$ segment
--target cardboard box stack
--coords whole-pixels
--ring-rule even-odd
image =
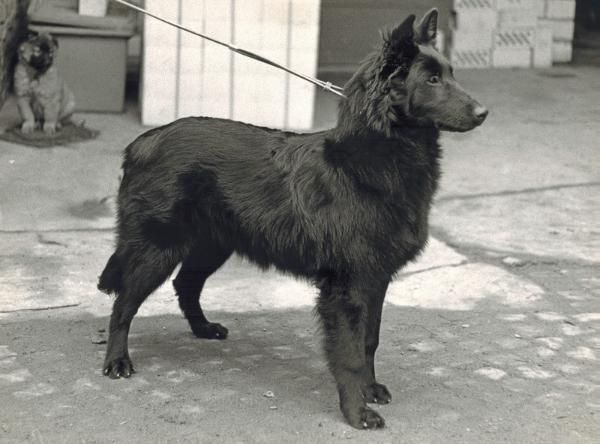
[[[450,54],[452,62],[457,68],[514,67],[549,67],[554,62],[567,62],[571,60],[572,43],[574,26],[575,0],[453,0],[456,19]]]

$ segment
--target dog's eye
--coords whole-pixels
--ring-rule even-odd
[[[429,78],[428,83],[435,85],[435,84],[439,84],[441,81],[439,76],[435,75]]]

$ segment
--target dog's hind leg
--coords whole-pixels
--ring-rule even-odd
[[[363,391],[365,396],[365,400],[370,403],[386,404],[391,401],[391,395],[385,385],[380,384],[376,381],[374,359],[375,353],[379,344],[379,338],[382,309],[385,295],[389,281],[383,281],[380,283],[372,286],[367,292],[367,321],[365,339],[365,347],[366,361],[365,372],[363,382]]]
[[[181,268],[173,282],[174,287],[178,297],[180,307],[188,321],[194,335],[199,338],[216,339],[225,339],[228,334],[227,328],[217,323],[212,323],[207,320],[200,305],[200,296],[206,279],[219,268],[232,255],[232,250],[222,247],[211,241],[204,241],[196,246],[183,261]]]
[[[320,287],[321,292],[318,302],[317,309],[320,314],[325,335],[325,350],[328,363],[337,384],[339,395],[340,407],[345,418],[355,428],[379,428],[385,425],[384,419],[375,411],[367,407],[363,391],[364,387],[364,376],[367,370],[367,364],[365,348],[366,340],[366,328],[368,313],[366,293],[363,286],[355,286],[348,277],[329,276],[322,281]]]
[[[140,251],[133,251],[126,254],[121,254],[119,259],[122,269],[122,286],[114,303],[109,326],[109,336],[106,355],[103,369],[103,373],[113,379],[131,376],[134,370],[128,351],[128,335],[132,319],[140,306],[147,297],[166,280],[180,260],[177,254],[170,251],[161,250],[153,246],[149,246]]]

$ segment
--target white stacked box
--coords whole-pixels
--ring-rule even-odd
[[[183,116],[198,115],[235,119],[258,125],[304,130],[312,127],[315,89],[313,85],[275,68],[231,52],[225,48],[171,27],[150,18],[145,19],[142,100],[142,120],[145,125],[163,124]],[[146,0],[147,9],[212,37],[248,50],[305,74],[315,76],[317,67],[318,35],[320,0],[296,0],[292,2],[277,0],[247,0],[234,2],[218,0]]]
[[[538,5],[536,0],[497,0],[496,5],[499,19],[497,28],[494,34],[494,43],[492,57],[492,63],[494,67],[507,68],[517,67],[526,68],[531,66],[536,33]]]
[[[542,15],[538,16],[543,18],[551,25],[553,34],[552,53],[552,60],[555,62],[570,62],[572,58],[572,45],[574,30],[574,21],[576,4],[575,0],[544,0],[545,7]]]
[[[491,66],[491,54],[493,39],[493,35],[498,19],[498,15],[494,5],[494,0],[456,0],[454,6],[456,13],[456,28],[452,38],[451,61],[456,68],[485,68]]]
[[[575,9],[575,0],[455,0],[456,22],[456,29],[453,36],[453,47],[451,51],[451,60],[459,67],[491,66],[498,67],[550,67],[553,61],[567,62],[571,60]]]
[[[160,124],[173,120],[176,116],[175,98],[177,93],[177,51],[178,33],[176,29],[156,20],[146,20],[144,28],[144,39],[142,73],[143,92],[141,97],[142,123],[150,125]],[[176,21],[178,17],[178,11],[171,3],[157,0],[147,0],[147,4],[151,11],[167,19]]]
[[[532,49],[535,43],[536,27],[524,27],[522,28],[499,29],[495,34],[492,58],[492,63],[494,67],[506,68],[513,67],[530,67],[532,62]]]
[[[552,24],[548,21],[540,19],[536,28],[535,44],[533,50],[533,67],[540,68],[550,67],[552,65],[553,35],[553,31]]]
[[[316,75],[318,59],[319,33],[318,27],[321,9],[320,0],[295,0],[290,2],[291,26],[289,40],[289,53],[288,66],[292,69],[305,74]],[[286,109],[286,128],[311,128],[314,114],[315,87],[311,84],[294,76],[287,76],[288,86],[288,105]]]
[[[546,0],[545,17],[552,19],[564,19],[573,20],[575,16],[576,3],[575,0]]]
[[[497,0],[496,7],[498,14],[498,29],[511,29],[517,27],[535,27],[537,24],[538,4],[537,0]]]

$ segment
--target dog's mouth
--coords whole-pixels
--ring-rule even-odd
[[[441,123],[439,122],[434,125],[441,131],[454,132],[467,132],[475,128],[481,124],[474,121],[472,125],[460,125],[460,126]]]

